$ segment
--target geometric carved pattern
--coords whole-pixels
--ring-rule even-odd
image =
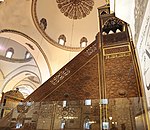
[[[53,104],[47,103],[42,102],[39,113],[39,116],[43,118],[51,118],[53,114],[54,107]]]
[[[98,58],[97,57],[93,59],[93,56],[98,53],[98,47],[97,40],[95,40],[85,49],[77,56],[73,59],[55,74],[47,81],[42,85],[35,91],[29,96],[24,100],[27,101],[31,99],[34,101],[38,102],[45,99],[45,98],[50,96],[51,99],[49,100],[55,100],[55,101],[59,100],[63,100],[65,97],[65,95],[70,95],[68,96],[72,98],[73,94],[75,98],[85,99],[85,95],[88,99],[88,97],[94,98],[98,98],[97,92],[98,94],[98,89],[99,88],[90,90],[92,86],[97,87],[98,85],[98,76],[97,72],[98,68],[97,61]],[[89,61],[89,60],[92,65],[92,66],[86,62]],[[82,71],[81,67],[83,68],[88,67]],[[52,96],[54,93],[57,93],[56,96]],[[89,78],[91,78],[92,82],[90,82]],[[88,87],[86,87],[86,83],[87,85],[88,83]],[[81,87],[84,88],[82,92],[82,90]],[[85,81],[86,79],[86,82],[83,82],[83,80]],[[89,96],[89,93],[93,93],[91,94]],[[86,88],[88,89],[86,91],[85,87]],[[79,90],[78,93],[76,90]],[[76,70],[81,70],[79,71]],[[97,80],[96,82],[94,81]],[[71,93],[70,91],[71,89]]]
[[[122,42],[120,43],[129,41],[125,31],[119,33],[116,33],[115,36],[114,34],[112,38],[112,35],[103,35],[103,37],[102,41],[104,44],[105,45],[116,45],[117,43],[120,44],[118,43]]]
[[[57,109],[56,113],[59,118],[64,119],[67,117],[74,117],[76,113],[75,108],[66,106],[67,107],[63,107],[59,105],[57,105]]]
[[[55,91],[48,96],[46,98],[44,101],[55,101],[72,100],[76,100],[93,99],[98,99],[99,97],[98,78],[98,56],[96,56],[89,61],[91,62],[88,62],[84,65],[73,75],[70,74],[72,73],[68,74],[71,75],[65,82],[58,87],[57,88]],[[65,96],[66,94],[68,95],[67,97]]]
[[[124,31],[124,25],[125,25],[123,21],[117,18],[110,18],[110,19],[106,21],[103,27],[103,32],[107,33],[107,34],[111,31],[113,31],[115,34],[117,29],[119,29],[121,32]]]
[[[58,7],[62,13],[65,13],[63,14],[71,19],[76,19],[74,20],[79,19],[80,19],[85,17],[90,14],[90,11],[92,11],[94,5],[94,1],[92,0],[56,0],[57,4],[58,2]]]
[[[105,65],[106,85],[107,98],[113,98],[130,97],[138,97],[138,86],[137,81],[133,64],[132,57],[133,56],[128,56],[124,57],[118,57],[111,59],[106,59],[105,61]]]

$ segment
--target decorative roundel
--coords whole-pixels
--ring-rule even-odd
[[[124,89],[120,89],[117,91],[119,95],[124,97],[127,96],[127,91]]]
[[[94,5],[94,1],[92,0],[56,0],[57,4],[58,2],[58,7],[62,13],[65,13],[63,14],[71,19],[76,19],[74,20],[79,19],[80,19],[85,17],[90,14],[90,11],[92,11]]]

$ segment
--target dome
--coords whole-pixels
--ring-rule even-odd
[[[80,41],[83,37],[87,38],[88,44],[89,44],[95,40],[95,36],[99,30],[98,26],[99,22],[98,16],[97,13],[97,8],[106,3],[105,0],[98,1],[96,0],[45,0],[33,0],[32,5],[32,14],[33,20],[35,25],[38,30],[47,41],[55,46],[60,48],[62,49],[74,51],[83,49],[80,45]],[[59,36],[60,36],[63,35],[66,37],[65,44],[63,44],[63,45],[59,43]]]

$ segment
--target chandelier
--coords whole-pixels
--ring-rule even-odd
[[[74,20],[79,19],[80,19],[85,17],[90,14],[90,11],[92,11],[94,4],[94,0],[56,0],[57,4],[58,2],[58,7],[62,13],[65,13],[63,14],[71,19],[76,19]]]

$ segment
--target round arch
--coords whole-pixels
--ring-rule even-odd
[[[1,87],[1,92],[5,92],[9,90],[12,90],[16,84],[17,84],[25,78],[25,77],[36,76],[39,80],[40,81],[39,77],[37,76],[40,74],[35,73],[37,68],[34,67],[36,66],[23,66],[17,69],[13,72],[12,72],[6,77],[4,82],[3,83]],[[42,82],[39,82],[39,86],[41,83]]]
[[[0,31],[0,37],[8,38],[13,40],[17,42],[26,48],[32,55],[35,60],[36,63],[38,67],[41,74],[41,82],[43,83],[50,77],[51,73],[51,69],[48,59],[46,55],[40,46],[35,40],[31,38],[27,35],[21,32],[14,30],[6,29],[4,29]]]

